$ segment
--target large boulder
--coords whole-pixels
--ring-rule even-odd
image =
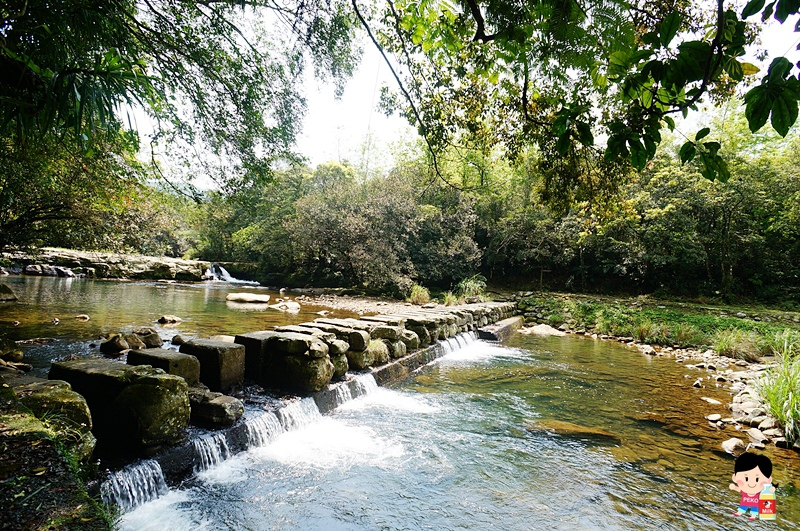
[[[305,394],[316,392],[326,388],[334,375],[335,367],[328,356],[315,358],[311,357],[290,355],[283,358],[281,365],[282,369],[277,377],[280,379],[278,383],[279,387]]]
[[[407,348],[405,343],[401,340],[391,341],[387,339],[382,340],[386,345],[388,349],[389,357],[394,359],[401,358],[405,356],[407,352]]]
[[[162,369],[166,373],[182,377],[190,387],[198,384],[200,377],[200,363],[197,357],[189,354],[184,354],[171,350],[156,348],[142,350],[132,350],[128,353],[127,360],[127,364],[132,365],[149,365],[156,368]]]
[[[209,387],[212,391],[225,392],[243,383],[245,371],[245,348],[242,344],[200,339],[195,339],[180,345],[180,352],[197,357],[200,363],[200,380]]]
[[[45,420],[48,426],[56,432],[61,440],[66,444],[81,461],[87,461],[91,456],[96,444],[96,439],[92,432],[92,419],[89,407],[84,397],[73,390],[67,381],[35,379],[34,380],[16,387],[14,389],[21,402],[31,410],[37,418]]]
[[[5,284],[0,284],[0,302],[11,302],[19,300],[11,288]]]
[[[348,360],[346,355],[344,353],[340,354],[334,354],[330,355],[330,359],[334,367],[334,373],[331,380],[341,380],[345,379],[346,374],[349,368]]]
[[[263,368],[269,364],[271,355],[268,349],[268,341],[279,333],[273,331],[265,330],[236,335],[235,338],[235,343],[242,345],[245,350],[245,377],[250,380],[257,381],[262,381]]]
[[[121,352],[130,348],[129,344],[121,334],[111,334],[107,339],[107,340],[100,344],[100,351],[107,356],[118,356]]]
[[[366,350],[349,350],[346,352],[346,356],[350,369],[355,370],[363,370],[374,364],[374,354],[368,349]]]
[[[94,425],[93,431],[101,443],[120,448],[139,449],[177,442],[183,439],[190,415],[187,384],[183,378],[167,374],[162,370],[145,365],[141,366],[126,365],[106,359],[85,358],[76,360],[53,363],[48,377],[52,380],[64,380],[70,383],[74,391],[84,396],[89,406]]]
[[[418,335],[414,332],[410,330],[404,330],[402,334],[400,339],[406,346],[406,351],[417,350],[420,346],[420,339]]]

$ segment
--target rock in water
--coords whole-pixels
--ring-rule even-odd
[[[546,431],[569,437],[585,438],[600,439],[615,443],[622,442],[618,436],[604,430],[597,428],[583,426],[568,422],[550,419],[545,419],[526,423],[526,428],[530,431]]]
[[[730,454],[735,455],[744,451],[745,451],[746,446],[742,440],[738,438],[732,438],[723,442],[721,445],[724,451]]]
[[[0,284],[0,302],[11,302],[19,300],[11,288],[5,284]]]
[[[546,336],[565,336],[567,333],[545,324],[539,324],[533,327],[525,328],[519,330],[520,333],[531,334]]]
[[[110,356],[114,356],[125,350],[128,350],[130,347],[126,340],[119,334],[112,334],[106,341],[100,344],[100,351],[105,354]]]
[[[231,293],[226,296],[226,300],[234,302],[257,303],[268,303],[270,300],[270,295],[264,294],[259,294],[249,293],[243,292],[245,293]]]
[[[183,320],[182,319],[174,315],[166,314],[167,315],[162,315],[158,320],[159,323],[164,324],[172,324],[179,323]]]

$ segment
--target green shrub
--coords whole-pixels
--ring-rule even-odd
[[[456,285],[455,292],[459,298],[476,297],[484,298],[484,293],[486,286],[486,279],[480,275],[477,275],[470,277],[463,280]]]
[[[720,355],[737,359],[742,359],[748,361],[757,361],[762,353],[761,347],[759,346],[760,338],[756,332],[729,328],[717,331],[713,340],[714,348]]]
[[[414,304],[420,305],[428,303],[431,299],[429,290],[422,286],[417,284],[413,284],[411,288],[411,292],[409,298],[408,296],[408,301]]]
[[[448,306],[458,305],[460,302],[459,298],[451,292],[449,291],[442,294],[443,305]]]
[[[791,444],[800,438],[800,356],[780,355],[777,365],[767,370],[766,375],[756,383],[756,390],[766,403],[770,413],[782,426],[786,438]]]
[[[793,357],[796,353],[800,353],[800,332],[790,329],[785,329],[769,335],[763,336],[761,350],[766,354],[773,354],[777,356],[784,356]]]
[[[568,310],[571,312],[575,320],[587,326],[595,325],[598,309],[596,305],[592,303],[584,301],[578,301],[570,300],[567,305]]]
[[[631,331],[633,321],[628,312],[618,307],[606,307],[600,309],[597,313],[597,319],[595,327],[596,331],[602,334],[606,334],[618,336],[622,336]]]
[[[674,326],[672,333],[672,343],[681,347],[698,346],[704,344],[706,341],[706,336],[701,330],[692,324],[683,323],[679,323]]]
[[[553,313],[546,317],[547,324],[551,326],[555,327],[559,326],[565,322],[565,316],[559,313]]]
[[[657,328],[655,324],[648,320],[643,320],[635,323],[631,328],[631,334],[633,338],[640,342],[645,343],[653,342],[653,339],[656,333]]]

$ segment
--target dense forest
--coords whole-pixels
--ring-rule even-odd
[[[273,284],[350,286],[407,297],[414,283],[445,291],[472,277],[507,286],[585,291],[661,292],[684,295],[742,295],[765,299],[800,300],[800,141],[795,127],[800,89],[794,65],[781,56],[759,67],[742,59],[746,45],[756,42],[759,18],[786,22],[800,7],[794,0],[726,6],[721,2],[599,2],[589,8],[576,1],[534,3],[525,9],[512,2],[392,2],[363,5],[353,2],[170,2],[12,2],[1,9],[0,78],[0,247],[49,245],[254,263],[260,280]],[[382,93],[381,108],[407,116],[421,134],[417,143],[395,147],[395,165],[385,171],[367,173],[344,159],[310,168],[293,148],[305,109],[301,73],[309,68],[341,89],[357,64],[362,37],[386,56],[399,85]],[[158,123],[146,146],[134,122],[137,108]],[[702,106],[708,109],[708,125],[679,119]],[[204,190],[191,184],[199,180],[217,184]]]

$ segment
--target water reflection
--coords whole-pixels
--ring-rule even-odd
[[[97,355],[97,348],[89,346],[104,334],[122,331],[129,332],[144,326],[154,327],[165,340],[177,334],[187,338],[224,334],[231,335],[313,320],[321,307],[303,305],[298,313],[288,313],[263,307],[232,307],[224,300],[229,292],[248,292],[273,295],[273,299],[280,294],[262,288],[214,282],[194,283],[134,282],[29,276],[3,277],[3,283],[9,284],[19,298],[18,302],[0,304],[0,336],[13,340],[36,338],[52,338],[45,346],[24,346],[27,360],[41,372],[50,362],[71,355]],[[164,326],[156,321],[163,314],[172,314],[182,318],[182,323]],[[352,312],[331,312],[334,317],[353,317]],[[88,314],[90,321],[76,321],[75,315]],[[60,322],[56,325],[52,321],[55,317]]]

